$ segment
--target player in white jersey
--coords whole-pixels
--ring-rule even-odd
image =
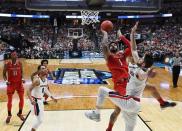
[[[31,112],[35,115],[36,119],[33,124],[32,127],[31,131],[36,131],[40,125],[43,121],[44,111],[44,106],[43,102],[44,98],[43,97],[44,93],[45,93],[52,99],[56,102],[58,101],[52,96],[47,88],[48,84],[48,81],[46,77],[47,77],[47,70],[45,66],[40,65],[39,67],[38,65],[38,72],[39,72],[38,76],[34,78],[32,83],[28,91],[27,92],[28,98],[30,99],[31,105]]]
[[[105,97],[107,97],[108,96],[111,101],[118,107],[123,110],[123,115],[125,122],[125,131],[133,131],[136,124],[137,115],[140,109],[140,98],[142,97],[143,91],[146,85],[146,82],[148,78],[150,72],[149,69],[152,65],[153,64],[153,60],[151,56],[149,55],[145,55],[144,59],[139,59],[136,49],[135,51],[132,45],[132,55],[134,56],[135,62],[139,64],[138,68],[133,69],[133,70],[130,75],[130,79],[127,85],[126,90],[126,96],[122,96],[120,95],[116,92],[112,90],[105,87],[100,87],[99,90],[96,106],[96,110],[87,112],[85,113],[86,117],[92,120],[99,121],[100,121],[100,109],[104,101]],[[138,27],[137,26],[137,24],[136,24],[134,28]]]
[[[168,107],[172,107],[176,106],[176,103],[174,102],[170,102],[163,99],[158,91],[155,86],[147,82],[146,86],[145,87],[144,91],[149,91],[150,94],[159,102],[161,109],[168,108]],[[107,128],[106,131],[112,131],[112,129],[116,120],[117,120],[117,118],[119,115],[121,111],[121,109],[120,108],[116,106],[112,114],[111,114],[109,123]],[[137,64],[134,61],[133,57],[131,56],[126,59],[128,59],[129,67],[129,73],[130,71],[132,75],[133,73],[131,72],[137,68],[139,68]],[[152,78],[155,77],[156,73],[152,71],[153,72],[148,73],[151,75],[148,75]],[[136,43],[135,39],[133,39],[133,43]],[[131,40],[132,38],[132,33],[131,35]]]
[[[104,101],[105,97],[107,97],[117,106],[123,111],[123,115],[125,123],[125,131],[133,131],[136,124],[137,115],[140,109],[140,100],[142,96],[144,88],[145,88],[147,79],[148,77],[148,69],[152,64],[152,59],[149,55],[145,56],[145,62],[144,60],[145,65],[143,66],[146,68],[138,68],[134,69],[132,73],[128,85],[127,83],[126,92],[127,96],[122,96],[117,93],[116,91],[109,89],[105,87],[100,87],[99,89],[97,101],[96,106],[96,110],[87,112],[85,114],[87,118],[92,119],[90,120],[100,121],[100,109]]]

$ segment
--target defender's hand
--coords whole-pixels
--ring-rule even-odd
[[[132,29],[132,33],[135,33],[138,27],[139,22],[137,21],[133,28]]]

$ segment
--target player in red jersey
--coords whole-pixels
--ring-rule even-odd
[[[9,123],[12,116],[11,112],[12,106],[12,100],[13,94],[14,94],[16,90],[17,92],[20,100],[19,105],[19,113],[18,111],[17,116],[23,121],[25,120],[22,114],[22,112],[24,104],[24,88],[22,83],[24,83],[25,82],[23,78],[23,72],[22,63],[17,59],[18,57],[16,52],[15,51],[11,53],[11,60],[7,62],[4,66],[3,73],[3,77],[6,82],[7,86],[7,91],[8,101],[7,105],[8,111],[8,116],[6,120],[7,125]]]
[[[127,57],[131,55],[131,49],[130,42],[124,37],[126,36],[120,35],[119,40],[120,41],[115,42],[111,42],[109,45],[109,46],[105,44],[103,46],[103,51],[104,57],[107,63],[107,65],[110,71],[111,71],[113,83],[114,83],[114,90],[118,92],[121,95],[125,95],[126,93],[126,89],[125,89],[127,84],[129,75],[128,72],[128,65],[126,59]],[[119,51],[118,50],[118,46],[117,44],[122,41],[123,42],[126,47],[126,48],[123,52]],[[107,37],[108,37],[107,33],[108,32],[102,31],[104,35],[103,42],[103,43],[107,43],[108,39]]]

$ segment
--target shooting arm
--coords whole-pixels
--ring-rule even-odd
[[[105,31],[101,30],[103,34],[102,44],[103,52],[105,60],[107,60],[107,59],[111,53],[110,52],[109,48],[108,47],[108,33]]]

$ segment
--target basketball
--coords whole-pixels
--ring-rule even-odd
[[[106,20],[102,22],[101,25],[101,29],[107,32],[111,31],[113,28],[114,27],[112,22],[108,20]]]

